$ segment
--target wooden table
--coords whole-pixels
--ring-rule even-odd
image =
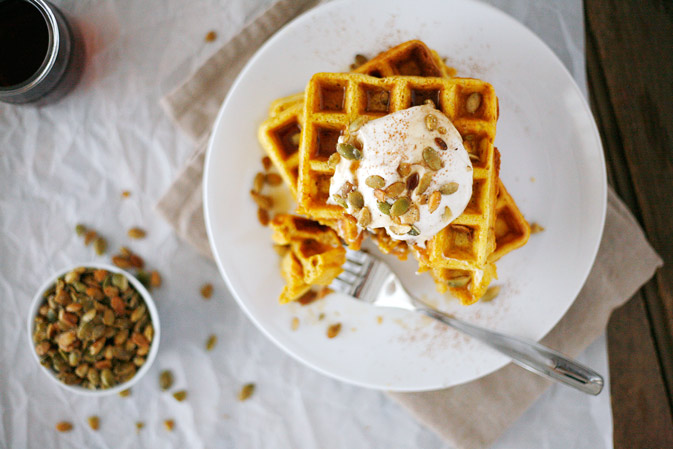
[[[602,136],[610,184],[627,204],[642,226],[651,243],[663,258],[665,265],[629,302],[614,312],[608,326],[608,352],[610,369],[615,448],[673,448],[673,1],[633,1],[585,0],[585,26],[587,69],[591,105]]]

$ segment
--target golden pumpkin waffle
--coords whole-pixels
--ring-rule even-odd
[[[498,165],[493,145],[497,115],[497,99],[491,85],[482,81],[470,79],[450,79],[395,76],[381,79],[353,74],[320,73],[313,76],[307,87],[304,110],[304,123],[299,151],[300,155],[298,197],[298,212],[318,220],[338,220],[344,216],[342,207],[328,203],[330,179],[334,173],[327,160],[335,151],[338,136],[358,117],[372,119],[432,100],[438,108],[448,117],[463,136],[469,136],[475,143],[470,150],[473,157],[473,195],[464,213],[451,224],[469,228],[469,246],[461,251],[462,261],[478,267],[486,263],[488,255],[494,248],[493,238],[489,243],[489,229],[493,226],[495,218],[493,211],[495,200]],[[469,110],[467,104],[470,97],[478,100],[472,100]]]
[[[496,218],[494,229],[495,237],[495,250],[490,254],[488,259],[491,263],[495,262],[508,253],[526,244],[530,235],[530,227],[520,211],[514,200],[508,192],[502,182],[499,182],[495,208]]]
[[[426,44],[418,40],[411,40],[398,45],[383,52],[357,68],[353,72],[372,76],[380,78],[399,75],[404,76],[439,77],[449,78],[455,74],[456,71],[446,66],[437,52],[428,48]]]
[[[308,219],[288,214],[277,214],[270,223],[273,233],[272,238],[275,244],[280,246],[284,252],[281,262],[281,273],[286,282],[279,299],[282,304],[299,299],[308,292],[316,285],[327,286],[343,271],[341,267],[346,259],[346,252],[334,230]]]

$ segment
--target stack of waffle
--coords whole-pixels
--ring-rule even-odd
[[[270,107],[268,119],[259,127],[259,140],[298,202],[297,212],[330,228],[351,248],[358,249],[365,235],[370,235],[382,252],[405,259],[410,249],[419,262],[419,271],[429,271],[441,293],[449,289],[465,304],[473,303],[481,297],[496,274],[495,261],[507,253],[525,244],[529,235],[529,226],[499,178],[499,151],[493,146],[498,115],[497,98],[491,85],[476,79],[455,78],[437,54],[420,41],[410,41],[386,51],[350,73],[319,73],[312,77],[304,92],[274,101]],[[368,234],[359,228],[354,217],[347,215],[342,207],[328,202],[330,182],[334,169],[328,161],[336,149],[337,139],[358,116],[373,119],[430,101],[450,119],[461,135],[473,165],[473,194],[464,212],[430,240],[423,248],[390,238],[382,228]],[[298,298],[312,279],[306,279],[300,289],[285,288],[281,301],[286,301]],[[286,279],[291,278],[292,263],[282,263],[282,270]],[[339,273],[335,270],[328,270],[320,278],[322,282]],[[305,234],[305,239],[318,240],[310,235]],[[325,265],[333,268],[337,261]]]

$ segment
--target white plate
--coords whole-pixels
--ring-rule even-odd
[[[266,43],[244,68],[223,104],[216,121],[208,151],[204,179],[205,218],[211,246],[221,272],[241,307],[268,337],[295,358],[328,375],[347,382],[371,388],[405,391],[431,390],[463,383],[487,374],[507,364],[507,358],[424,317],[401,311],[374,309],[337,294],[303,308],[296,304],[280,306],[277,299],[283,285],[268,229],[259,225],[248,191],[263,154],[255,135],[272,99],[302,91],[313,73],[324,71],[347,71],[355,53],[373,55],[409,39],[421,39],[448,59],[448,64],[456,68],[459,76],[476,77],[492,83],[499,98],[500,114],[496,143],[502,153],[501,178],[527,218],[544,226],[546,231],[533,236],[525,247],[513,252],[497,263],[501,293],[494,301],[465,307],[452,298],[439,297],[429,275],[415,275],[416,262],[389,260],[409,288],[422,297],[468,321],[501,331],[538,340],[550,331],[574,301],[593,263],[603,229],[606,203],[606,175],[599,136],[589,108],[569,73],[548,47],[521,24],[496,9],[477,2],[434,0],[408,2],[384,0],[364,2],[352,0],[329,3],[294,20]],[[336,339],[326,339],[326,326],[341,321],[343,329]],[[293,332],[289,325],[293,316],[300,317],[300,328]]]

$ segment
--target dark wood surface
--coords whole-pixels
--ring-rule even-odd
[[[651,243],[663,258],[665,265],[628,303],[614,312],[608,326],[608,352],[610,369],[615,448],[673,448],[673,1],[584,0],[587,68],[591,105],[602,136],[608,171],[609,181],[637,218]]]

